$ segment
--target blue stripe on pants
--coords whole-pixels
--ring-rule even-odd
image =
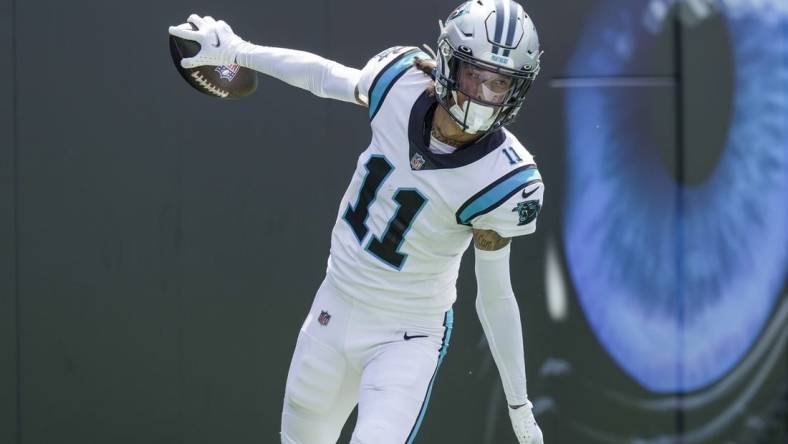
[[[439,356],[435,371],[432,377],[426,393],[424,401],[416,422],[413,427],[405,444],[411,444],[413,443],[424,418],[438,370],[447,353],[450,342],[453,326],[453,310],[451,309],[446,313],[444,323],[445,329],[443,341],[439,352]]]

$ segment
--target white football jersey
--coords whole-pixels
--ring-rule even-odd
[[[456,281],[461,258],[472,238],[472,229],[494,230],[504,238],[533,233],[543,197],[543,183],[532,157],[513,135],[504,129],[496,130],[473,145],[448,154],[436,154],[429,150],[432,117],[438,103],[426,92],[433,80],[411,65],[416,58],[430,59],[429,55],[414,47],[395,47],[371,59],[363,70],[358,90],[360,96],[368,101],[372,132],[371,144],[359,157],[356,170],[341,202],[332,236],[327,278],[341,292],[363,303],[387,310],[429,316],[443,315],[456,300]]]

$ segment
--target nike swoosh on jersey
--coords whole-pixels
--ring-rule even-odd
[[[529,192],[525,193],[527,192],[524,190],[523,191],[522,196],[525,200],[526,199],[533,194],[540,188],[538,187],[535,188]]]
[[[404,340],[408,341],[409,340],[416,338],[425,338],[429,336],[425,335],[418,335],[408,336],[407,332],[405,332],[404,336]]]

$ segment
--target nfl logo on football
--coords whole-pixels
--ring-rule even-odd
[[[318,321],[320,325],[325,326],[330,322],[331,316],[327,311],[321,311],[321,313],[318,318]]]
[[[224,79],[228,81],[232,81],[240,70],[240,66],[236,64],[229,65],[221,65],[216,67],[215,71],[220,75],[221,79]]]

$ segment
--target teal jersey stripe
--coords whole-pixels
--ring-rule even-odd
[[[395,82],[412,66],[414,59],[418,58],[423,59],[430,59],[431,57],[422,51],[418,50],[411,50],[395,60],[390,65],[386,66],[376,79],[369,94],[369,112],[370,120],[374,118],[387,94]]]
[[[453,309],[450,309],[446,314],[446,318],[445,322],[446,328],[445,337],[440,352],[438,366],[442,362],[448,351],[448,347],[449,347],[453,329]]]
[[[485,214],[491,211],[529,183],[535,180],[541,180],[541,176],[536,167],[532,165],[501,179],[473,198],[465,204],[457,216],[458,223],[468,225],[472,219],[482,214]]]

